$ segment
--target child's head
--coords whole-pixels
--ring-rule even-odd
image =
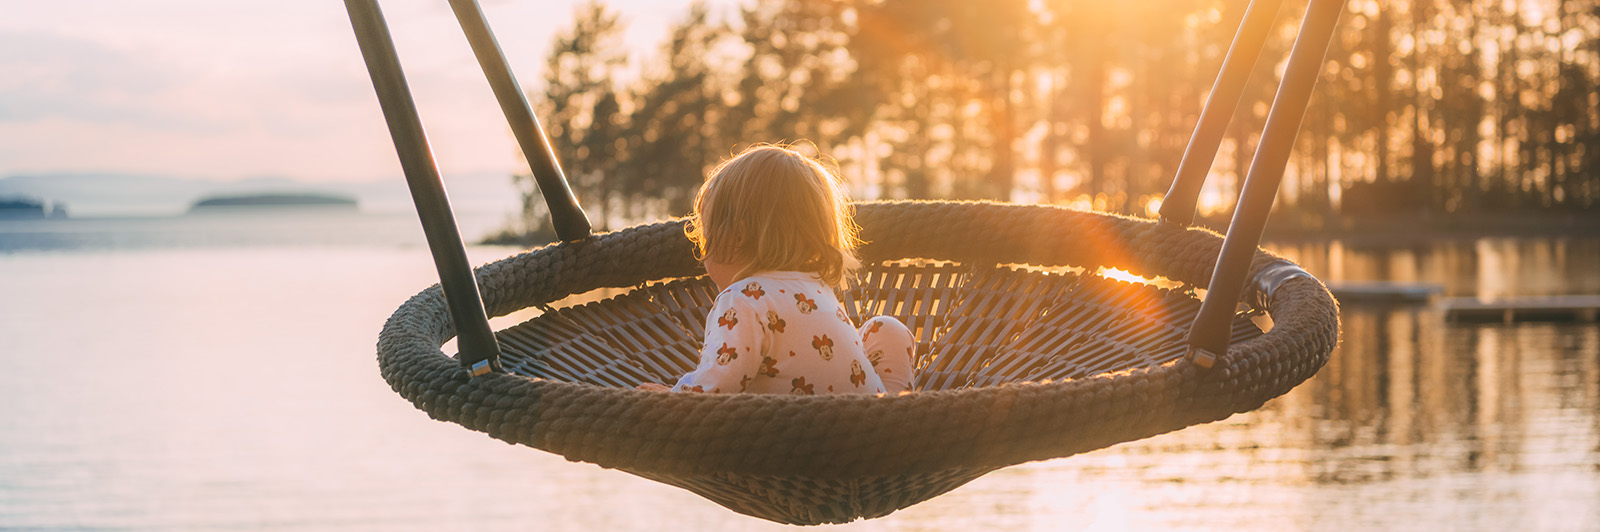
[[[699,256],[737,267],[736,279],[761,271],[800,271],[817,273],[829,285],[838,286],[860,266],[854,252],[859,242],[847,196],[837,176],[818,161],[785,146],[759,145],[748,149],[718,166],[700,189],[686,233],[696,245]]]

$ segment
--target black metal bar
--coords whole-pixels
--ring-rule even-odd
[[[457,330],[459,360],[474,376],[499,367],[499,346],[489,324],[480,294],[424,131],[382,14],[375,0],[345,0],[354,30],[393,140],[439,274],[450,314]]]
[[[1255,154],[1201,309],[1189,331],[1190,359],[1208,368],[1216,357],[1225,352],[1229,344],[1232,319],[1247,280],[1247,276],[1298,132],[1346,0],[1310,0],[1307,10]]]
[[[1193,224],[1198,198],[1206,180],[1227,126],[1235,114],[1248,80],[1255,67],[1283,0],[1252,0],[1242,20],[1207,99],[1196,127],[1187,146],[1172,184],[1161,203],[1160,220],[1186,226]]]
[[[529,163],[533,175],[550,211],[553,227],[562,241],[582,240],[590,235],[591,225],[572,192],[546,135],[531,108],[489,26],[485,16],[476,0],[448,0],[501,107],[515,138]]]

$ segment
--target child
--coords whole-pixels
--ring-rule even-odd
[[[858,242],[847,198],[836,176],[818,162],[785,146],[755,146],[718,166],[699,192],[686,232],[720,292],[707,319],[705,341],[698,368],[680,378],[670,391],[714,393],[783,393],[805,395],[836,393],[897,393],[911,388],[913,338],[907,327],[894,318],[881,316],[868,320],[858,331],[833,293],[860,265],[853,252]],[[663,385],[642,385],[642,389],[665,390]]]

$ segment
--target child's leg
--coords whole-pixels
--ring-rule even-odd
[[[860,330],[864,350],[884,385],[887,392],[893,394],[903,391],[910,391],[913,384],[913,353],[915,342],[911,332],[903,323],[893,317],[877,316],[866,321]]]

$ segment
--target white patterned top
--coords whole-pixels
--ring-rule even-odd
[[[762,272],[735,282],[719,294],[707,319],[705,341],[698,368],[680,378],[672,391],[814,395],[833,393],[883,393],[885,388],[863,350],[861,337],[832,290],[813,274],[801,272]]]

